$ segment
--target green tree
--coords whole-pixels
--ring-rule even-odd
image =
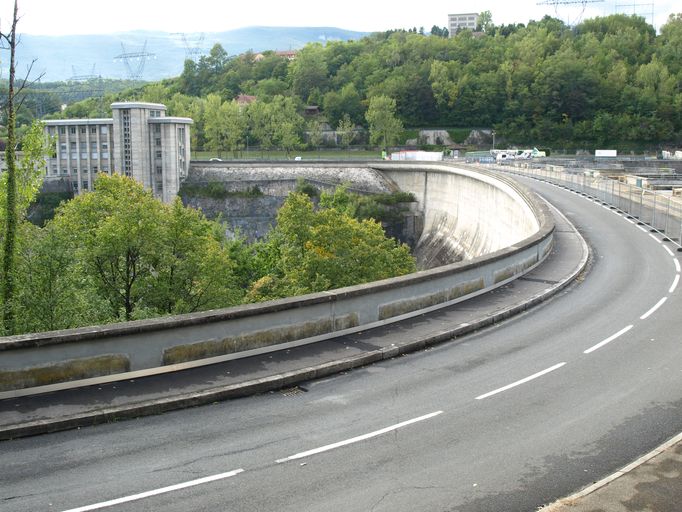
[[[291,193],[278,213],[277,226],[271,233],[269,254],[277,254],[276,263],[265,276],[255,282],[247,296],[249,300],[254,301],[320,291],[363,283],[413,272],[417,268],[408,248],[386,237],[380,224],[372,220],[358,221],[333,206],[316,211],[310,198],[302,193]]]
[[[109,304],[111,317],[123,320],[132,320],[137,308],[144,305],[162,253],[163,223],[161,203],[132,179],[116,175],[111,176],[101,175],[96,182],[94,191],[78,196],[61,207],[54,221],[62,236],[73,240],[76,257],[83,262],[85,272],[91,276],[100,296]]]
[[[0,175],[0,226],[2,230],[0,236],[4,249],[0,259],[3,263],[0,276],[4,285],[2,301],[3,309],[3,319],[0,324],[7,333],[15,332],[15,294],[22,292],[17,287],[17,266],[16,262],[17,250],[21,243],[20,237],[29,206],[36,198],[42,183],[45,164],[44,157],[48,150],[42,123],[35,120],[21,138],[22,158],[17,163],[15,150],[10,148],[10,142],[8,137],[6,156],[9,171]],[[12,169],[10,173],[10,158]]]
[[[235,265],[226,246],[226,241],[219,226],[215,223],[207,220],[200,211],[184,207],[180,199],[176,199],[171,205],[163,205],[163,216],[162,245],[150,286],[152,290],[147,306],[163,314],[180,314],[231,306],[239,303],[243,293],[239,288],[235,274]]]
[[[298,95],[303,101],[307,102],[312,92],[316,89],[320,91],[326,91],[328,80],[328,71],[325,56],[325,48],[318,44],[309,44],[297,53],[296,58],[291,64],[289,68],[290,79],[294,93]]]
[[[17,331],[21,333],[57,330],[106,323],[113,320],[107,304],[98,295],[94,284],[86,273],[78,257],[74,252],[69,239],[63,237],[52,223],[41,229],[27,222],[22,224],[18,258],[17,299]]]
[[[307,134],[308,144],[311,149],[318,149],[323,142],[324,141],[323,136],[322,125],[319,120],[313,119],[307,123]]]
[[[682,71],[682,12],[675,14],[670,14],[668,20],[660,29],[660,36],[656,42],[657,50],[660,59],[667,67],[670,73],[674,75],[679,75]]]
[[[476,30],[481,31],[488,33],[494,30],[494,25],[492,19],[492,15],[491,11],[487,10],[479,14],[478,24]]]
[[[355,125],[351,120],[349,115],[345,114],[339,123],[337,129],[337,133],[339,133],[341,138],[341,144],[343,148],[349,148],[353,141],[356,135],[355,130]]]
[[[369,127],[371,143],[380,145],[385,148],[395,143],[402,132],[403,128],[401,121],[395,116],[396,102],[391,98],[384,96],[376,96],[370,99],[369,107],[366,116]]]
[[[8,89],[5,118],[7,126],[6,157],[7,170],[4,179],[4,196],[5,200],[3,240],[3,262],[1,275],[3,284],[2,291],[2,325],[5,332],[12,334],[14,330],[14,314],[15,274],[16,236],[18,228],[17,193],[17,176],[15,147],[16,143],[16,136],[15,83],[15,56],[17,41],[16,29],[18,20],[18,8],[15,0],[13,14],[13,19],[10,32],[6,34],[0,32],[0,39],[6,41],[10,50],[10,63]]]
[[[204,126],[205,144],[206,149],[220,153],[226,148],[227,130],[227,125],[225,115],[224,105],[219,95],[215,94],[209,94],[206,99],[203,121]]]
[[[224,137],[224,141],[226,149],[233,152],[233,156],[236,158],[240,151],[244,149],[248,126],[248,119],[246,114],[241,106],[235,101],[223,103],[220,110],[220,114],[223,120],[225,133]]]

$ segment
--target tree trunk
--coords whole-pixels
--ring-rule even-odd
[[[4,333],[13,334],[15,330],[14,299],[14,285],[17,221],[17,208],[16,159],[15,147],[16,143],[16,136],[15,129],[16,119],[14,101],[15,61],[17,13],[17,1],[15,0],[11,32],[5,36],[9,44],[10,56],[10,62],[7,107],[7,128],[8,132],[6,150],[6,160],[8,177],[7,182],[7,200],[6,229],[4,243],[3,274],[3,300],[2,321]]]

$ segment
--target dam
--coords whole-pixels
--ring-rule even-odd
[[[195,191],[218,185],[225,193],[219,199],[196,193],[183,195],[184,204],[200,209],[210,218],[220,218],[249,239],[261,238],[275,222],[277,210],[302,179],[320,190],[330,191],[343,184],[351,191],[361,194],[384,194],[398,191],[411,192],[416,200],[403,215],[404,221],[397,235],[387,229],[388,234],[410,245],[417,260],[418,268],[422,270],[477,257],[512,245],[538,229],[538,224],[528,204],[518,200],[512,185],[504,184],[480,171],[461,171],[455,177],[448,166],[431,165],[426,172],[410,164],[368,162],[359,163],[320,162],[266,163],[193,162],[183,188]],[[258,195],[249,193],[258,189]]]
[[[319,293],[196,313],[136,321],[0,338],[0,397],[18,396],[66,386],[88,385],[94,382],[109,382],[174,371],[309,344],[416,316],[438,308],[452,306],[512,281],[539,265],[553,247],[554,221],[546,206],[532,194],[508,177],[464,165],[411,162],[397,163],[381,162],[312,164],[305,166],[298,161],[267,166],[252,166],[239,172],[252,174],[255,179],[240,184],[245,187],[258,181],[265,191],[290,187],[294,178],[302,177],[333,187],[354,177],[353,187],[365,190],[400,190],[411,192],[415,198],[415,211],[424,221],[414,252],[423,269],[413,274]],[[214,166],[207,170],[203,164],[197,164],[199,174],[217,176],[235,171]],[[281,169],[274,174],[287,177],[267,185],[263,177],[272,177],[272,169]]]

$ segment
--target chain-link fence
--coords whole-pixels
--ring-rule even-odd
[[[607,178],[585,169],[575,170],[550,166],[543,167],[527,164],[523,166],[496,166],[497,170],[531,176],[566,188],[592,198],[611,208],[624,212],[632,220],[641,225],[647,225],[652,232],[658,232],[664,235],[664,240],[675,244],[682,253],[682,199],[670,194],[643,188],[623,181],[622,178]]]

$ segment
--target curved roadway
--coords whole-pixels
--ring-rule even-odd
[[[615,471],[682,430],[682,346],[679,335],[680,318],[679,263],[670,244],[664,244],[623,217],[584,198],[545,184],[521,179],[556,206],[581,230],[593,250],[593,260],[587,277],[543,305],[492,328],[428,350],[304,385],[306,392],[274,393],[120,423],[0,443],[0,501],[3,511],[163,510],[168,511],[531,511]]]

